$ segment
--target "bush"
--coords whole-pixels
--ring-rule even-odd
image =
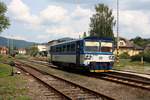
[[[140,55],[136,55],[131,57],[131,61],[141,61],[141,57],[143,57],[144,61],[149,62],[150,62],[150,51],[146,51],[143,53],[138,54]]]
[[[14,61],[10,61],[9,64],[11,66],[15,66],[15,62]]]
[[[0,55],[0,59],[1,58],[4,56]]]
[[[130,57],[128,53],[126,52],[123,53],[118,56],[122,59],[129,59]]]
[[[144,53],[144,61],[150,62],[150,51],[148,51]]]
[[[137,55],[131,57],[131,61],[140,61],[142,56],[141,54]]]

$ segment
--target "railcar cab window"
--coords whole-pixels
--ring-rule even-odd
[[[100,41],[102,42],[96,41],[85,41],[85,46],[84,47],[86,52],[112,52],[112,44],[113,46],[112,42],[108,42]]]
[[[99,52],[100,48],[99,50],[100,46],[100,43],[96,41],[86,41],[85,44],[85,51],[90,52]]]
[[[112,48],[113,44],[112,42],[101,42],[101,52],[112,52]]]

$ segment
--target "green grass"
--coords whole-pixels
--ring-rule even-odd
[[[14,57],[17,59],[27,59],[31,56],[26,55],[23,55],[19,54]]]
[[[28,91],[25,86],[26,81],[22,79],[22,76],[20,75],[10,76],[11,72],[11,67],[7,65],[3,64],[0,63],[0,100],[30,100],[30,98],[26,95]]]
[[[114,67],[114,69],[123,70],[127,70],[136,72],[145,73],[150,73],[150,63],[144,62],[144,66],[140,61],[132,61],[129,59],[120,59],[120,62],[118,66],[115,62],[113,69]]]
[[[6,55],[0,55],[0,64],[1,62],[4,63],[8,63],[14,59],[13,57]]]
[[[120,61],[119,65],[123,67],[125,66],[149,66],[150,68],[150,63],[146,62],[144,62],[144,65],[139,61],[132,61],[129,59],[120,59]],[[117,66],[116,62],[115,65],[116,66]]]

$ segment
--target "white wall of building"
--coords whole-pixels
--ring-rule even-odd
[[[47,51],[47,46],[45,45],[37,45],[37,47],[40,53],[42,51]]]

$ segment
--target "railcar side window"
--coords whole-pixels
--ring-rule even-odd
[[[54,47],[54,52],[56,52],[56,47]]]
[[[56,52],[59,52],[59,47],[56,47]]]
[[[70,44],[68,44],[67,47],[67,52],[70,52]]]
[[[66,52],[66,45],[63,45],[63,52]]]
[[[71,44],[71,52],[75,52],[75,44]]]
[[[58,52],[61,52],[61,48],[60,46]]]
[[[56,51],[56,47],[53,47],[52,50],[55,54]]]
[[[50,50],[50,52],[54,52],[53,49],[53,47],[51,47]]]
[[[62,52],[62,46],[60,46],[60,52]]]

